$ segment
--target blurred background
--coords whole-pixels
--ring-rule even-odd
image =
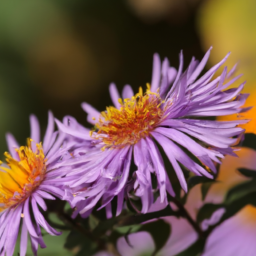
[[[0,152],[6,151],[5,133],[10,132],[14,134],[20,143],[24,144],[26,139],[29,135],[29,116],[32,112],[37,115],[40,121],[42,128],[46,127],[47,117],[47,112],[50,108],[58,119],[62,119],[64,115],[72,115],[86,126],[86,116],[79,105],[85,100],[100,110],[111,104],[108,92],[109,82],[115,82],[120,90],[126,84],[130,84],[136,92],[139,86],[143,86],[151,80],[152,57],[155,52],[159,53],[162,58],[168,57],[173,66],[178,67],[178,54],[182,48],[184,52],[186,67],[193,55],[200,60],[207,49],[213,45],[208,67],[219,61],[231,50],[232,53],[228,61],[229,69],[238,61],[239,65],[238,72],[245,74],[238,82],[247,81],[245,91],[252,94],[248,101],[247,105],[254,105],[256,94],[256,14],[256,0],[111,0],[107,1],[103,0],[16,0],[0,2],[0,114],[1,118],[0,127]],[[253,117],[256,110],[252,110],[244,116],[253,119],[247,127],[248,132],[254,132],[256,125]]]

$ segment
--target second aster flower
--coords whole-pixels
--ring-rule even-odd
[[[174,193],[158,145],[161,146],[173,167],[183,190],[187,192],[187,184],[181,166],[185,167],[196,175],[212,178],[216,171],[215,162],[220,164],[220,159],[227,154],[234,155],[232,146],[244,130],[236,125],[246,122],[245,120],[233,121],[226,121],[203,120],[198,117],[213,117],[239,113],[245,111],[242,107],[248,95],[241,93],[244,83],[237,88],[226,89],[241,76],[238,76],[227,81],[233,73],[233,68],[228,74],[226,66],[221,75],[212,80],[214,74],[226,60],[228,55],[205,74],[198,78],[205,66],[210,54],[210,48],[200,63],[193,58],[186,71],[183,72],[183,55],[180,53],[180,64],[178,70],[170,67],[168,59],[164,60],[162,64],[158,55],[154,55],[152,83],[148,85],[145,94],[141,87],[138,93],[134,94],[132,88],[126,84],[123,90],[121,98],[114,84],[110,84],[110,93],[114,106],[101,113],[86,103],[81,104],[83,108],[88,114],[88,121],[96,127],[89,133],[78,124],[74,125],[66,125],[56,121],[61,130],[81,140],[90,141],[94,148],[83,156],[85,165],[79,167],[76,171],[79,178],[70,187],[77,188],[78,194],[87,199],[77,205],[77,211],[83,214],[90,210],[102,198],[102,207],[106,206],[110,210],[110,202],[117,195],[117,215],[121,212],[125,195],[131,190],[131,183],[135,195],[141,198],[142,204],[141,212],[146,213],[153,202],[152,177],[156,176],[158,189],[160,194],[161,202],[167,203],[167,191],[174,197]],[[132,173],[131,168],[132,161],[136,166],[136,171]],[[79,197],[75,200],[79,202]]]

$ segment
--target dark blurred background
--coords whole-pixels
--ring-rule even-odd
[[[43,131],[47,124],[47,112],[50,108],[58,119],[62,119],[66,115],[72,115],[86,126],[86,116],[79,105],[85,100],[100,110],[104,110],[111,102],[108,92],[109,82],[115,82],[120,90],[126,84],[130,84],[136,92],[139,86],[144,86],[151,81],[152,57],[155,52],[159,53],[162,58],[168,57],[173,66],[178,67],[178,56],[181,48],[184,52],[186,66],[193,55],[200,60],[207,49],[213,44],[214,48],[207,67],[221,60],[229,50],[233,52],[227,64],[232,65],[239,61],[239,72],[244,73],[247,84],[245,91],[253,93],[248,104],[254,105],[256,94],[254,87],[256,80],[256,32],[255,28],[256,20],[256,0],[250,0],[99,0],[15,0],[0,2],[0,114],[1,118],[0,127],[0,152],[6,151],[5,135],[7,131],[12,132],[23,145],[29,134],[29,115],[33,113],[38,115]],[[64,255],[54,243],[52,249],[57,248],[54,255]],[[255,131],[255,122],[251,122],[247,130]],[[51,255],[41,251],[38,255]],[[51,248],[51,243],[47,242],[47,246]]]
[[[17,1],[1,1],[0,6],[0,107],[1,118],[0,133],[0,148],[2,153],[6,148],[4,134],[8,131],[12,132],[21,143],[25,143],[25,138],[29,136],[29,114],[33,113],[37,115],[43,127],[46,126],[48,109],[52,110],[55,116],[59,119],[68,114],[77,118],[79,122],[86,124],[86,116],[80,107],[81,102],[86,101],[102,111],[111,103],[108,93],[108,86],[110,82],[115,82],[120,90],[126,84],[130,84],[136,92],[139,86],[143,86],[151,80],[152,59],[153,53],[158,52],[162,58],[166,56],[170,59],[172,65],[178,67],[178,54],[182,48],[185,56],[185,65],[189,63],[192,56],[200,59],[209,46],[214,46],[210,62],[212,64],[220,60],[228,51],[233,50],[230,62],[240,61],[240,67],[245,69],[252,88],[255,80],[256,52],[255,48],[256,38],[254,26],[256,20],[254,16],[256,1],[202,0],[86,0],[29,0]]]
[[[4,134],[8,131],[12,132],[21,143],[25,143],[25,138],[29,136],[29,114],[33,113],[37,115],[44,128],[46,126],[48,109],[52,110],[55,116],[60,119],[65,115],[72,115],[86,125],[86,116],[80,106],[81,102],[86,101],[100,110],[104,110],[106,105],[111,104],[108,88],[110,82],[115,82],[120,89],[126,84],[130,84],[136,92],[139,86],[144,86],[151,81],[152,57],[156,51],[163,57],[168,56],[174,66],[178,66],[178,54],[183,48],[187,64],[194,54],[198,59],[204,55],[196,28],[196,10],[203,2],[199,0],[181,0],[177,1],[159,0],[129,0],[125,1],[115,0],[108,1],[100,0],[77,0],[73,1],[61,0],[32,0],[20,1],[0,2],[0,97],[1,124],[0,129],[1,153],[6,149]]]

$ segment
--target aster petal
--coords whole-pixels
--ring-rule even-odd
[[[183,65],[183,52],[181,51],[179,58],[180,60],[178,72],[175,79],[170,91],[167,94],[165,98],[166,100],[172,93],[173,95],[173,91],[176,90],[176,86],[179,80],[182,73]]]
[[[157,175],[160,193],[161,203],[165,202],[166,200],[166,175],[162,158],[157,148],[152,140],[148,138],[146,138],[147,143],[150,149],[149,152],[155,168],[156,175]]]
[[[124,194],[124,190],[123,188],[117,196],[117,205],[116,216],[120,215],[120,212],[121,214],[123,208]]]
[[[199,86],[200,88],[200,86],[204,86],[205,85],[205,81],[209,81],[214,74],[219,68],[223,63],[225,63],[230,54],[229,52],[221,61],[214,66],[201,77],[194,83],[189,86],[189,89],[192,89]]]
[[[34,193],[32,196],[32,197],[40,206],[45,212],[47,209],[46,203],[44,201],[37,193]]]
[[[46,131],[43,142],[43,146],[44,152],[46,152],[47,153],[51,145],[51,141],[54,130],[54,117],[51,111],[49,111],[48,114],[48,123]]]
[[[14,215],[10,221],[11,225],[9,223],[8,233],[6,239],[5,249],[6,251],[6,256],[12,256],[15,248],[15,246],[19,231],[19,227],[21,218],[22,205],[20,205],[15,209],[15,213]]]
[[[159,86],[161,74],[161,61],[159,55],[155,53],[153,57],[153,68],[152,75],[151,86],[151,90],[152,92],[156,92],[156,91]]]
[[[58,232],[50,226],[44,218],[42,214],[40,212],[38,208],[36,200],[35,200],[33,196],[31,200],[31,201],[33,209],[34,215],[36,222],[44,228],[49,234],[54,235],[60,235],[61,233],[62,232]]]
[[[25,256],[26,254],[27,249],[28,235],[28,231],[25,221],[23,221],[22,226],[21,234],[20,249],[20,256]]]
[[[82,109],[88,114],[87,119],[88,122],[92,124],[94,124],[98,122],[100,116],[100,112],[98,111],[89,104],[84,102],[84,103],[81,104]]]
[[[211,49],[213,48],[211,46],[210,48],[206,53],[202,60],[196,68],[189,78],[187,82],[189,84],[193,83],[198,76],[202,71],[206,64],[209,58]]]
[[[11,155],[14,159],[19,160],[19,157],[15,149],[15,148],[19,148],[19,145],[13,135],[9,133],[6,134],[6,139],[8,147],[8,149]]]
[[[48,185],[41,184],[38,188],[41,190],[43,190],[43,191],[51,193],[56,196],[60,198],[62,198],[63,194],[63,190],[57,187],[52,186]]]
[[[115,107],[119,109],[120,105],[118,101],[119,99],[120,98],[121,98],[118,92],[116,85],[113,83],[111,83],[109,87],[109,91],[110,93],[111,99]]]
[[[33,236],[35,238],[39,238],[38,234],[37,233],[31,220],[29,208],[29,204],[30,198],[28,198],[25,202],[23,210],[24,216],[23,220],[24,219],[28,230],[31,236]]]
[[[33,141],[31,143],[33,151],[37,150],[36,149],[36,145],[35,144],[40,142],[40,128],[38,120],[36,116],[34,115],[30,115],[30,125],[31,133],[30,137]]]
[[[186,148],[208,167],[215,172],[216,172],[216,168],[212,162],[210,158],[210,155],[208,155],[206,149],[204,149],[204,148],[189,137],[186,135],[174,129],[168,128],[170,129],[164,128],[158,128],[154,130],[159,133],[162,134],[174,141]]]
[[[62,124],[59,120],[55,119],[55,121],[58,127],[61,131],[65,133],[76,137],[82,139],[86,139],[84,140],[90,139],[90,138],[89,134],[83,132],[77,131]]]
[[[122,97],[123,99],[130,98],[134,95],[134,93],[132,87],[129,85],[125,85],[122,92]]]

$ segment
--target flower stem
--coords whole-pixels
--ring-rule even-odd
[[[178,210],[180,214],[180,216],[184,217],[190,224],[198,234],[200,238],[204,238],[204,233],[201,229],[199,225],[194,221],[188,212],[185,208],[177,199],[172,197],[171,200],[178,208],[180,210]]]

